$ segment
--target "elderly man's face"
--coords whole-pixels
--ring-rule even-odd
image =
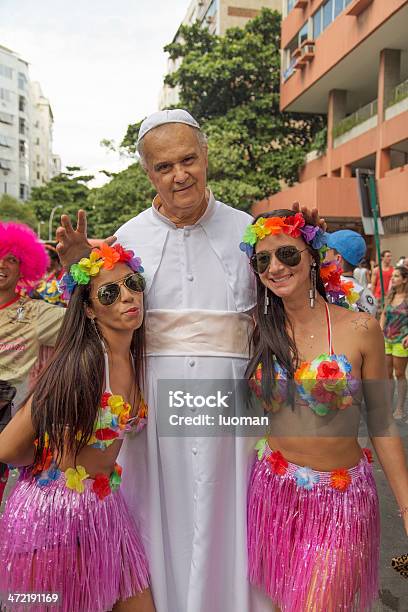
[[[201,145],[198,139],[197,130],[187,125],[174,123],[161,126],[148,133],[144,139],[144,151],[147,173],[168,212],[179,218],[194,216],[195,212],[199,210],[202,205],[206,193],[207,155],[207,148]]]

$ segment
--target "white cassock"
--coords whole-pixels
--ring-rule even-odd
[[[145,295],[147,343],[147,378],[144,391],[149,410],[147,433],[125,441],[119,461],[124,467],[122,490],[138,522],[149,558],[153,592],[157,612],[254,612],[271,610],[271,602],[253,603],[247,578],[246,501],[248,480],[254,457],[253,451],[254,437],[164,437],[159,435],[157,425],[157,384],[159,379],[238,379],[244,377],[248,354],[247,338],[253,324],[249,312],[255,305],[255,286],[246,255],[238,249],[245,228],[252,220],[249,215],[218,202],[210,193],[209,204],[203,216],[194,225],[178,228],[152,207],[123,225],[116,234],[120,244],[142,258],[147,284]]]

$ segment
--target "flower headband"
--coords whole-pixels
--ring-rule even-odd
[[[72,265],[69,272],[64,275],[59,285],[61,290],[63,290],[63,299],[69,299],[73,292],[76,286],[89,284],[91,277],[97,276],[102,268],[110,271],[116,263],[124,262],[135,272],[143,273],[144,271],[140,257],[135,257],[133,250],[125,250],[119,243],[112,246],[103,243],[101,247],[92,249],[89,258],[82,258],[79,262]]]
[[[254,254],[254,247],[257,242],[269,235],[277,235],[283,233],[296,238],[301,236],[305,242],[315,249],[319,251],[321,260],[324,256],[324,253],[327,249],[325,235],[324,231],[319,227],[306,224],[305,220],[301,212],[294,215],[283,217],[271,217],[269,218],[261,217],[253,224],[248,225],[243,236],[243,240],[239,245],[241,250],[246,253],[249,258]]]

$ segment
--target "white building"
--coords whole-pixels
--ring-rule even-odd
[[[247,21],[257,16],[263,7],[281,12],[281,8],[282,4],[281,0],[191,0],[185,16],[180,26],[185,25],[192,25],[198,21],[203,28],[208,28],[210,33],[223,36],[229,27],[243,27]],[[176,104],[179,98],[178,88],[172,88],[164,84],[160,95],[159,106],[160,110]],[[181,59],[174,61],[169,58],[167,68],[167,74],[171,73],[177,70],[181,63]],[[179,30],[175,34],[173,41],[180,40]]]
[[[56,162],[52,153],[52,133],[53,117],[49,102],[43,95],[39,84],[30,82],[28,63],[12,50],[0,45],[0,195],[8,194],[21,200],[28,200],[32,187],[44,184],[57,173],[56,168],[60,168],[60,161]]]

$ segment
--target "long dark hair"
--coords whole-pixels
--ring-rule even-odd
[[[91,437],[101,397],[104,390],[105,368],[103,348],[97,331],[86,314],[85,308],[90,302],[90,284],[76,287],[71,298],[57,338],[54,354],[38,378],[32,397],[32,420],[37,439],[37,444],[34,464],[44,462],[46,444],[45,439],[48,435],[48,449],[60,460],[66,452],[74,453],[75,459]],[[134,331],[131,346],[131,353],[134,358],[136,381],[140,390],[144,380],[145,332],[143,319],[142,325]]]
[[[246,377],[251,378],[260,362],[262,366],[262,397],[266,403],[272,401],[276,377],[275,364],[275,359],[282,368],[286,371],[288,380],[292,380],[296,369],[299,365],[299,355],[290,322],[286,314],[282,299],[276,295],[272,291],[268,291],[271,311],[264,313],[265,288],[258,275],[256,275],[257,302],[255,315],[256,323],[252,338],[253,355],[246,370]],[[316,264],[317,282],[316,289],[326,302],[327,300],[325,289],[320,276],[320,257],[319,252],[308,245],[309,250]],[[295,216],[295,212],[285,209],[280,209],[259,215],[254,219],[253,224],[261,217],[265,218]],[[289,385],[289,397],[291,386]],[[292,333],[287,332],[290,328]]]

